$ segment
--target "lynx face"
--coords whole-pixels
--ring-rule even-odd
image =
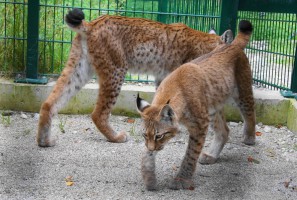
[[[143,136],[145,140],[145,144],[149,151],[158,151],[163,149],[165,144],[178,133],[179,129],[178,124],[175,113],[172,109],[168,103],[161,109],[150,105],[146,102],[143,99],[140,105],[146,105],[143,107],[139,107],[139,111],[143,119],[143,123],[144,131]]]
[[[144,128],[145,126],[143,136],[145,139],[145,144],[149,151],[158,151],[163,149],[165,144],[178,133],[179,129],[177,120],[175,115],[171,107],[167,104],[161,109],[161,111],[156,108],[152,107],[147,107],[141,114],[144,120],[143,124]],[[150,116],[158,116],[154,118],[149,117]]]

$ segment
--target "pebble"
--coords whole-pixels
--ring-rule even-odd
[[[22,113],[21,114],[21,118],[25,119],[29,118],[28,117],[26,114]]]
[[[229,125],[233,127],[238,126],[238,123],[234,122],[229,122]]]
[[[264,132],[269,133],[270,133],[272,129],[270,128],[272,127],[266,126],[264,128]]]
[[[40,113],[35,113],[33,117],[35,121],[36,120],[39,120],[40,115],[38,114]]]

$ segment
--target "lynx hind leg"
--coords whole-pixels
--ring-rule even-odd
[[[203,124],[198,125],[198,122],[196,125],[188,126],[188,130],[190,134],[189,139],[189,141],[185,156],[182,162],[180,169],[178,173],[171,183],[169,187],[172,189],[176,190],[181,189],[190,189],[190,190],[194,189],[194,185],[192,181],[192,177],[195,171],[197,163],[198,158],[204,145],[206,135],[208,126],[208,119],[203,120],[201,117],[199,120],[204,121]]]
[[[219,156],[220,153],[228,140],[229,133],[229,129],[226,122],[223,111],[219,111],[214,114],[215,115],[210,116],[211,121],[211,125],[215,132],[215,134],[210,146],[210,148],[208,152],[202,152],[199,158],[199,163],[204,164],[214,164]]]
[[[249,89],[240,93],[238,98],[237,94],[236,97],[233,97],[239,108],[241,113],[241,115],[244,121],[244,127],[243,134],[244,136],[243,143],[247,145],[254,145],[255,143],[255,129],[256,121],[254,100],[251,85]]]
[[[147,190],[156,190],[157,188],[157,182],[155,172],[155,160],[156,152],[149,151],[147,150],[144,154],[142,158],[141,167],[141,171],[144,183]]]
[[[55,140],[51,136],[51,125],[52,119],[58,112],[62,108],[68,103],[69,99],[77,93],[87,82],[93,76],[93,71],[90,66],[85,56],[78,53],[72,53],[66,67],[59,78],[51,93],[41,107],[40,114],[37,136],[37,144],[41,147],[49,147],[55,145]],[[77,45],[74,41],[73,46]],[[81,58],[76,60],[76,57]]]
[[[238,103],[238,105],[240,109],[242,117],[244,120],[244,128],[243,132],[244,136],[243,143],[247,145],[254,145],[255,143],[255,129],[256,121],[254,105],[254,101],[253,97],[242,100],[241,99]]]
[[[108,141],[116,143],[122,143],[127,141],[128,136],[125,132],[121,132],[118,134],[113,130],[109,123],[109,119],[111,112],[112,108],[116,102],[118,96],[120,92],[122,84],[124,81],[126,70],[119,70],[113,74],[107,77],[103,77],[99,75],[100,76],[99,81],[100,86],[99,91],[99,96],[95,108],[92,113],[92,119],[96,126],[102,134],[106,137]]]

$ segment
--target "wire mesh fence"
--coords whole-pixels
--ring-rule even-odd
[[[71,45],[72,38],[74,33],[67,28],[64,22],[64,17],[68,10],[75,7],[82,8],[85,14],[86,20],[92,20],[104,14],[146,18],[166,23],[184,23],[192,28],[206,32],[212,29],[218,30],[220,27],[222,10],[222,3],[227,2],[222,0],[75,0],[39,0],[39,23],[37,27],[27,22],[28,12],[28,0],[8,0],[0,2],[0,41],[0,74],[24,74],[27,67],[27,29],[39,29],[38,48],[38,72],[39,76],[59,76],[67,60]],[[254,32],[249,46],[246,51],[251,63],[255,83],[271,88],[290,90],[292,80],[291,80],[296,54],[297,29],[296,22],[296,13],[253,12],[249,11],[237,11],[238,20],[247,19],[251,21],[254,25]],[[127,74],[126,81],[149,82],[154,80],[152,76],[133,74]]]
[[[251,21],[255,28],[251,41],[246,51],[253,70],[253,74],[254,82],[259,85],[265,85],[269,88],[276,88],[288,90],[290,87],[293,68],[294,67],[295,53],[297,42],[297,18],[296,14],[284,13],[251,12],[243,11],[238,13],[238,20],[245,19]]]

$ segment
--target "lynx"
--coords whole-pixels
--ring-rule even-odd
[[[165,76],[182,64],[211,51],[219,45],[233,40],[231,31],[227,31],[221,36],[201,32],[192,29],[182,24],[176,24],[168,25],[145,19],[116,16],[102,16],[90,22],[84,21],[84,13],[79,9],[74,9],[66,15],[65,19],[69,27],[77,33],[72,43],[72,47],[67,63],[51,93],[41,107],[37,138],[38,145],[42,147],[46,147],[55,145],[55,140],[51,136],[51,121],[61,108],[92,78],[95,72],[99,78],[99,91],[98,100],[94,109],[91,115],[93,121],[102,134],[111,142],[126,142],[127,136],[125,132],[117,134],[109,124],[109,116],[119,94],[127,71],[151,74],[155,76],[156,84],[158,86]]]
[[[156,190],[155,162],[155,157],[158,151],[162,150],[165,144],[179,132],[179,124],[184,124],[189,133],[189,137],[188,146],[179,171],[170,185],[170,189],[189,189],[194,188],[193,184],[191,180],[195,171],[197,160],[202,164],[213,164],[218,159],[219,155],[228,139],[229,130],[223,114],[223,107],[226,101],[230,97],[234,99],[240,109],[244,122],[244,136],[243,143],[250,145],[255,144],[255,118],[254,101],[252,89],[252,78],[249,62],[243,50],[249,41],[253,29],[250,22],[244,20],[239,23],[239,33],[231,44],[220,45],[216,49],[209,53],[179,67],[164,79],[158,88],[151,104],[137,96],[137,107],[143,120],[144,126],[144,136],[147,149],[142,159],[142,174],[147,190]],[[201,152],[204,144],[209,123],[215,131],[215,135],[208,152]]]

